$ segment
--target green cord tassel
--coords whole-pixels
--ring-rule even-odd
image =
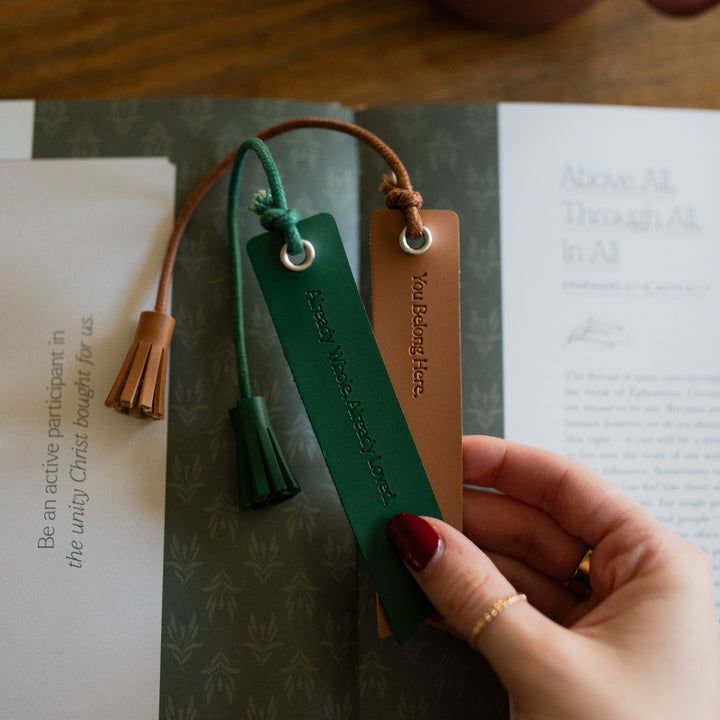
[[[242,398],[236,407],[229,412],[236,436],[237,459],[239,475],[239,503],[242,510],[259,508],[294,497],[301,490],[285,460],[270,422],[265,399],[261,397]]]
[[[243,301],[241,252],[238,228],[238,191],[245,157],[251,149],[257,154],[268,178],[270,190],[256,193],[251,209],[261,215],[262,227],[281,231],[291,251],[303,245],[296,227],[299,216],[295,210],[288,210],[278,170],[265,144],[256,138],[250,138],[242,143],[237,152],[231,174],[228,207],[228,221],[235,290],[234,300],[236,354],[240,398],[237,406],[229,411],[236,438],[239,496],[239,505],[242,510],[259,508],[294,497],[301,490],[284,456],[272,427],[265,399],[251,394],[245,339]]]

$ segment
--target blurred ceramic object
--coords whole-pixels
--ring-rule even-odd
[[[476,25],[491,29],[518,31],[536,31],[551,27],[564,21],[594,5],[599,0],[440,0],[443,4],[460,16]],[[647,0],[649,5],[667,14],[678,16],[695,15],[716,5],[720,0]]]
[[[658,9],[669,14],[680,16],[694,15],[710,8],[717,4],[718,0],[648,0],[649,4]]]

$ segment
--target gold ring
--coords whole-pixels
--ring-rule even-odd
[[[567,583],[567,587],[573,592],[583,598],[589,598],[592,593],[592,589],[590,579],[590,562],[593,551],[593,547],[589,547],[585,553]]]
[[[471,647],[475,647],[476,640],[482,631],[497,617],[507,608],[519,602],[527,600],[527,596],[523,593],[517,593],[499,600],[486,610],[469,635],[468,642]]]

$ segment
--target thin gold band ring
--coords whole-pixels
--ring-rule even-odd
[[[523,593],[515,593],[496,602],[485,611],[469,635],[468,642],[474,648],[477,639],[482,631],[507,608],[519,602],[526,601],[528,597]]]

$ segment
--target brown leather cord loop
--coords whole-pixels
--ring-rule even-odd
[[[226,172],[232,167],[235,155],[234,151],[214,166],[195,188],[182,207],[176,218],[167,246],[163,262],[158,288],[155,307],[156,312],[166,313],[172,274],[180,241],[191,218],[197,207],[208,192],[222,176]]]
[[[386,196],[386,203],[389,208],[399,208],[406,214],[407,237],[411,239],[419,238],[422,234],[422,223],[419,210],[422,204],[422,196],[412,189],[408,173],[400,160],[390,147],[368,130],[348,122],[328,118],[304,117],[278,123],[256,134],[257,139],[265,141],[295,129],[306,128],[330,129],[348,134],[362,141],[382,157],[391,169],[393,175],[386,175],[380,188]],[[154,311],[165,313],[167,308],[171,278],[180,241],[195,210],[207,193],[233,164],[235,156],[235,150],[214,166],[195,188],[179,212],[169,239],[162,267]]]
[[[391,209],[396,208],[402,210],[406,216],[407,227],[406,236],[410,239],[417,239],[422,235],[423,229],[422,222],[419,211],[423,201],[422,196],[418,192],[411,189],[398,187],[396,178],[394,173],[385,173],[380,189],[386,197],[386,206]]]

